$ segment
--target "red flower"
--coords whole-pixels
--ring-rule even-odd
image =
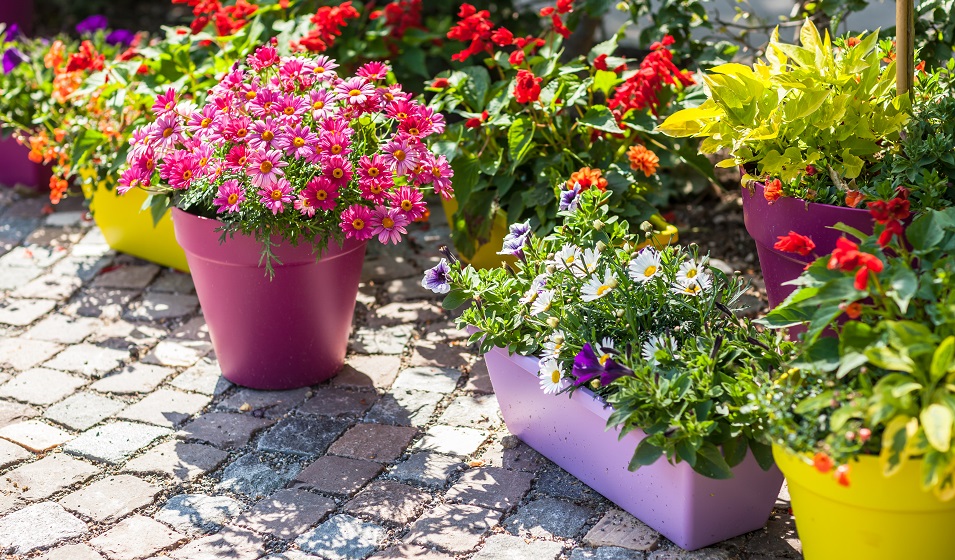
[[[910,216],[910,202],[904,198],[894,198],[887,203],[881,200],[869,202],[867,205],[870,213],[877,223],[882,224],[886,224],[892,221],[898,221],[906,219]]]
[[[777,200],[782,196],[782,184],[779,178],[768,181],[765,185],[764,192],[764,198],[771,204]]]
[[[817,452],[813,458],[813,465],[819,472],[823,473],[827,473],[833,468],[834,464],[833,460],[826,454],[822,452]]]
[[[600,54],[594,59],[593,66],[598,70],[607,71],[608,67],[606,61],[608,54]]]
[[[788,235],[778,237],[778,241],[774,244],[774,248],[781,251],[795,253],[805,257],[810,254],[816,245],[809,237],[790,231]]]
[[[843,486],[848,487],[850,484],[848,475],[850,468],[848,465],[841,465],[836,468],[834,475],[838,483]]]
[[[848,207],[853,208],[857,207],[864,197],[861,191],[853,190],[848,190],[845,196],[845,202]]]
[[[518,71],[514,92],[516,101],[523,104],[529,103],[538,100],[541,92],[540,84],[544,78],[537,77],[529,70],[522,69]]]
[[[483,123],[487,120],[489,115],[487,111],[483,111],[480,117],[475,117],[468,119],[465,123],[465,127],[470,128],[480,128]]]
[[[574,0],[557,0],[556,7],[557,12],[562,14],[571,12],[573,9],[573,4]]]
[[[521,48],[512,52],[508,59],[510,66],[518,66],[524,63],[525,57],[525,53]]]
[[[861,316],[862,308],[862,304],[858,302],[854,302],[849,304],[840,304],[839,308],[845,313],[848,318],[853,320],[857,319]]]
[[[441,89],[448,87],[449,83],[448,78],[436,78],[431,85],[432,88]]]
[[[377,18],[383,14],[385,18],[385,25],[390,31],[389,37],[386,37],[386,41],[394,40],[403,38],[407,30],[411,28],[421,29],[425,29],[422,23],[422,0],[400,0],[391,2],[385,6],[383,11],[379,9]]]
[[[837,240],[837,247],[832,253],[827,267],[831,270],[841,270],[847,272],[856,271],[854,287],[858,290],[866,290],[868,285],[869,272],[878,273],[882,271],[884,266],[881,260],[874,255],[858,251],[858,245],[843,237]]]
[[[513,43],[514,38],[513,33],[504,27],[500,27],[491,34],[491,41],[497,45],[502,47],[509,46]]]
[[[805,171],[808,176],[813,176],[817,173],[817,169],[811,164],[806,166]]]
[[[902,237],[904,230],[901,221],[889,221],[885,226],[885,228],[880,235],[877,241],[880,246],[884,247],[889,244],[894,236]]]
[[[337,37],[342,34],[341,29],[347,26],[347,20],[357,18],[361,15],[352,5],[350,0],[337,6],[321,6],[309,20],[316,26],[305,37],[299,40],[297,44],[312,52],[323,52],[329,48]]]
[[[614,94],[608,102],[608,107],[621,118],[630,109],[641,111],[649,109],[656,115],[661,104],[660,93],[666,85],[678,85],[684,87],[694,83],[691,74],[676,67],[672,61],[673,55],[666,47],[674,43],[673,36],[666,35],[661,42],[655,42],[651,47],[652,51],[640,64],[639,70],[622,84],[616,88]]]
[[[861,40],[857,37],[849,37],[846,42],[847,46],[850,48],[854,47],[861,43]]]
[[[471,43],[464,50],[452,56],[452,60],[463,61],[467,60],[470,56],[486,51],[490,52],[491,48],[490,42],[492,33],[493,25],[489,18],[491,14],[486,10],[477,11],[475,7],[466,3],[461,5],[458,15],[461,19],[447,34],[448,39]]]

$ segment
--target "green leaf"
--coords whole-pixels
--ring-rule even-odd
[[[609,108],[602,105],[594,105],[589,108],[583,118],[578,121],[581,125],[591,127],[603,131],[616,134],[623,133],[617,124],[616,120]]]
[[[955,422],[955,416],[948,407],[940,404],[931,404],[920,413],[920,420],[925,434],[931,446],[942,452],[947,452],[951,446],[951,439],[953,422]]]
[[[144,202],[144,206],[148,203],[154,227],[158,226],[159,222],[166,214],[171,204],[169,197],[164,195],[157,195],[149,194]]]
[[[766,472],[776,464],[772,454],[772,447],[769,445],[752,439],[749,444],[751,450],[760,467]]]
[[[889,297],[896,303],[902,314],[906,313],[911,300],[915,295],[918,289],[918,280],[914,271],[906,267],[901,267],[896,269],[890,280],[890,284],[891,289],[888,293]]]
[[[719,479],[725,479],[732,478],[733,473],[731,469],[717,447],[711,443],[707,442],[700,447],[698,454],[698,459],[697,464],[693,467],[695,471],[710,478]]]
[[[939,345],[933,355],[930,370],[931,380],[934,382],[939,380],[955,367],[955,340],[955,336],[949,336]]]
[[[482,66],[471,66],[460,70],[467,76],[467,80],[463,85],[463,93],[467,102],[472,110],[479,112],[483,111],[485,107],[485,101],[490,85],[490,77],[487,69]]]
[[[728,465],[732,468],[739,464],[745,459],[747,451],[747,437],[740,435],[729,439],[723,443],[722,448],[724,456]]]
[[[456,289],[452,289],[445,297],[442,303],[442,307],[449,310],[453,310],[456,309],[465,303],[471,300],[471,296],[462,290]]]
[[[803,400],[796,405],[794,412],[801,415],[813,414],[831,406],[833,399],[833,391],[830,390],[809,398]]]
[[[512,123],[508,130],[508,151],[511,162],[511,167],[512,171],[524,160],[530,149],[533,138],[533,126],[522,117],[518,117]]]
[[[660,458],[663,452],[662,448],[658,447],[650,442],[650,438],[644,438],[638,445],[628,466],[629,471],[635,471],[641,466],[647,466],[652,464]]]
[[[916,251],[923,251],[930,250],[942,240],[945,234],[943,227],[939,219],[938,212],[932,210],[918,217],[906,228],[905,233],[906,239]]]
[[[897,352],[886,347],[876,347],[868,349],[865,353],[868,359],[876,366],[887,370],[914,373],[915,369],[915,363],[907,356],[902,355]]]
[[[594,77],[593,88],[598,91],[602,92],[604,95],[608,96],[612,88],[617,84],[618,80],[617,74],[615,72],[602,70],[597,70]]]

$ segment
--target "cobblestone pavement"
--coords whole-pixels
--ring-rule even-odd
[[[448,231],[439,224],[413,233],[411,243],[368,254],[347,367],[329,383],[298,390],[265,393],[236,387],[221,378],[189,276],[111,251],[77,204],[66,201],[51,216],[41,213],[45,201],[0,191],[0,544],[0,554],[12,559],[85,560],[329,559],[464,558],[479,560],[764,559],[801,557],[784,493],[767,528],[694,553],[683,551],[508,434],[501,421],[484,364],[430,293],[419,287],[420,271],[436,260],[429,255]]]

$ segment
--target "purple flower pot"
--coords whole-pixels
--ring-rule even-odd
[[[808,202],[784,196],[771,204],[764,198],[764,184],[756,183],[754,189],[742,188],[745,227],[756,243],[758,256],[770,306],[775,307],[794,291],[796,286],[783,284],[795,279],[802,273],[806,266],[820,256],[829,254],[836,246],[836,241],[845,234],[831,227],[841,222],[868,234],[873,232],[874,223],[868,210],[849,208]],[[779,237],[787,235],[791,231],[810,237],[816,245],[813,254],[803,257],[797,254],[781,252],[773,248]]]
[[[34,4],[33,0],[0,0],[0,21],[8,25],[16,23],[22,33],[29,33],[32,31],[32,27],[34,12]]]
[[[638,444],[646,435],[640,430],[634,430],[620,439],[618,430],[606,430],[606,424],[612,410],[586,389],[580,389],[569,398],[565,395],[547,395],[540,388],[537,374],[538,360],[524,356],[509,356],[505,349],[496,348],[485,355],[488,371],[508,429],[521,440],[684,549],[693,550],[762,528],[770,515],[784,478],[775,466],[769,471],[763,471],[750,453],[733,471],[735,477],[725,480],[709,479],[697,473],[685,462],[673,465],[662,459],[635,472],[629,471],[627,467]]]
[[[0,139],[0,185],[11,187],[22,185],[38,191],[43,191],[49,187],[49,181],[52,174],[50,167],[35,163],[28,159],[29,149],[19,144],[13,137]]]
[[[174,208],[173,221],[177,241],[184,249],[215,351],[224,377],[236,384],[257,389],[275,390],[295,388],[319,383],[334,376],[344,363],[367,242],[346,241],[341,249],[333,240],[318,260],[313,254],[311,243],[300,243],[297,248],[278,240],[273,252],[282,264],[277,266],[271,282],[260,264],[261,244],[251,237],[238,234],[220,244],[220,222],[195,216]]]

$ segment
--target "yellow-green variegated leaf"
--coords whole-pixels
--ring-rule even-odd
[[[885,476],[889,476],[897,472],[904,465],[908,458],[905,452],[907,440],[910,434],[914,435],[918,428],[918,419],[906,416],[899,416],[894,418],[887,424],[882,437],[882,449],[880,455],[880,463]]]
[[[718,168],[732,168],[738,165],[734,158],[727,158],[716,163],[715,166]]]
[[[955,416],[947,406],[935,403],[930,405],[921,412],[920,417],[921,423],[926,437],[930,445],[937,450],[941,452],[947,452],[951,446],[952,427],[955,422]]]

